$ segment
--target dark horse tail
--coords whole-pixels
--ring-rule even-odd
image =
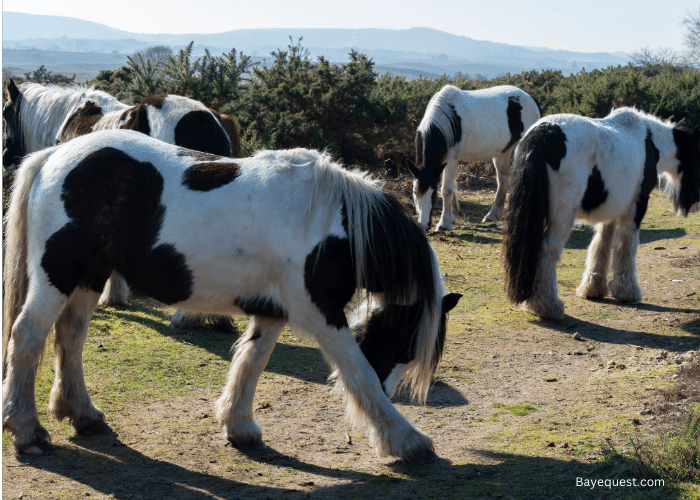
[[[532,295],[534,287],[541,244],[549,212],[549,188],[547,164],[557,171],[565,152],[564,136],[559,125],[548,123],[541,123],[528,132],[518,145],[512,165],[509,207],[504,218],[502,252],[505,270],[505,288],[507,297],[510,302],[517,304],[528,300]]]

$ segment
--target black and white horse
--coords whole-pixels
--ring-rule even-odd
[[[145,98],[136,106],[128,106],[105,92],[82,86],[62,87],[54,85],[43,85],[27,82],[18,87],[11,78],[7,87],[7,102],[3,110],[4,128],[3,166],[7,170],[14,170],[23,156],[94,131],[117,128],[134,130],[166,142],[191,149],[223,156],[241,157],[240,138],[237,123],[230,117],[209,109],[200,102],[178,95],[152,95]],[[217,327],[226,330],[231,329],[230,318],[208,317],[177,311],[170,326],[177,328],[195,328],[203,326],[208,321]],[[127,305],[130,291],[122,278],[117,275],[108,280],[100,305]]]
[[[674,203],[677,214],[685,215],[698,210],[700,199],[700,126],[691,131],[632,108],[619,108],[603,119],[592,119],[574,115],[562,114],[544,117],[528,131],[515,151],[509,207],[504,221],[503,240],[507,298],[513,303],[523,303],[526,309],[541,317],[564,318],[564,306],[557,292],[556,267],[576,218],[595,225],[595,235],[589,247],[585,271],[576,295],[589,299],[604,298],[608,293],[621,302],[637,302],[642,299],[635,260],[639,239],[640,225],[646,211],[649,197],[660,175],[665,178],[664,187]],[[612,256],[613,279],[609,283],[605,280]]]
[[[409,166],[414,176],[413,195],[419,223],[426,230],[430,228],[432,211],[435,203],[439,181],[442,175],[441,195],[443,199],[443,207],[438,230],[449,230],[457,220],[459,205],[454,186],[454,181],[459,161],[482,161],[493,160],[498,182],[496,197],[490,210],[482,221],[500,221],[503,212],[508,186],[510,171],[510,153],[527,129],[540,118],[541,112],[538,104],[531,96],[514,86],[498,86],[481,90],[463,91],[452,85],[446,85],[432,97],[416,133],[416,166]]]
[[[433,452],[431,439],[411,425],[387,399],[401,383],[409,385],[415,398],[424,401],[444,346],[447,313],[462,296],[445,293],[435,252],[422,231],[396,200],[360,174],[344,170],[326,155],[304,149],[260,152],[251,158],[234,160],[179,148],[127,130],[94,132],[28,157],[19,169],[8,214],[5,262],[3,428],[11,433],[17,451],[37,454],[50,448],[50,436],[39,422],[34,399],[35,373],[50,328],[55,325],[56,376],[48,408],[56,419],[68,418],[78,433],[109,433],[103,412],[93,404],[85,386],[81,355],[90,320],[106,280],[115,269],[135,288],[164,303],[203,313],[252,315],[248,329],[238,341],[223,394],[216,403],[216,414],[232,444],[260,443],[262,432],[254,420],[252,404],[256,385],[285,324],[314,335],[326,359],[336,368],[352,422],[368,426],[372,443],[380,453],[409,459]],[[356,340],[343,310],[358,289],[365,289],[368,300]]]

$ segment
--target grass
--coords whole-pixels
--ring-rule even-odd
[[[273,498],[282,491],[261,489],[271,485],[290,492],[312,482],[319,496],[374,499],[377,495],[416,498],[629,498],[698,498],[697,476],[668,477],[665,488],[592,490],[574,486],[576,477],[591,479],[642,477],[634,445],[647,463],[659,457],[673,469],[693,471],[665,453],[678,443],[690,443],[681,427],[661,445],[641,438],[634,424],[647,386],[683,396],[668,379],[677,367],[648,361],[664,349],[672,355],[700,347],[700,324],[697,319],[675,321],[684,309],[697,310],[697,302],[678,298],[675,292],[633,307],[609,301],[589,302],[575,296],[591,234],[587,227],[575,228],[559,266],[560,292],[569,314],[564,322],[543,321],[504,301],[498,226],[479,224],[487,201],[460,192],[464,214],[453,233],[429,235],[438,255],[448,290],[465,294],[451,314],[445,352],[426,408],[397,402],[397,408],[436,440],[439,458],[432,463],[407,466],[374,457],[364,430],[351,431],[353,445],[346,444],[342,401],[330,398],[326,378],[330,371],[314,341],[285,329],[260,381],[254,404],[257,417],[265,421],[264,438],[273,449],[269,458],[239,453],[221,444],[200,452],[197,444],[218,435],[210,415],[189,430],[176,417],[143,424],[147,432],[108,452],[125,450],[132,455],[129,471],[137,482],[141,470],[166,471],[161,484],[164,497],[200,498],[167,480],[167,474],[181,474],[179,482],[224,498],[251,484]],[[170,310],[150,301],[133,299],[128,308],[102,308],[95,313],[83,353],[88,390],[114,426],[134,430],[134,413],[152,403],[169,404],[185,419],[181,403],[218,393],[225,380],[236,335],[168,329]],[[56,498],[105,497],[127,480],[121,471],[115,480],[103,475],[99,480],[80,472],[58,473],[45,463],[25,462],[10,470],[3,483],[3,493],[12,497],[15,478],[56,492]],[[671,252],[681,247],[697,248],[700,218],[678,219],[667,214],[670,203],[655,193],[642,228],[642,245],[667,248],[655,252]],[[38,377],[37,402],[41,420],[62,447],[60,461],[69,463],[87,455],[91,468],[98,471],[108,461],[90,449],[86,441],[75,440],[67,423],[57,423],[45,414],[54,374],[51,355],[47,355]],[[288,388],[295,407],[310,417],[300,427],[267,441],[275,426],[286,429],[278,402]],[[664,267],[663,285],[696,276],[696,268]],[[566,363],[586,357],[594,370],[573,381]],[[3,462],[15,464],[8,433],[3,434]],[[296,441],[302,431],[326,441],[304,447]],[[521,389],[526,382],[534,388],[530,394],[511,392],[507,398],[498,392],[507,387]],[[654,293],[657,283],[644,282],[650,273],[640,264],[642,289]],[[629,368],[606,371],[605,364],[612,358]],[[177,461],[193,455],[191,469]],[[578,330],[587,339],[581,343],[571,338]],[[512,357],[531,360],[511,367]],[[240,332],[246,327],[244,320],[237,320]],[[331,417],[330,430],[320,430]],[[450,453],[444,451],[445,442],[452,445]]]

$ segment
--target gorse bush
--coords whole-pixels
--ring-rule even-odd
[[[517,86],[530,94],[539,102],[544,114],[569,113],[598,118],[606,116],[613,107],[634,106],[664,119],[669,119],[690,127],[700,123],[700,69],[662,64],[629,65],[576,73],[568,77],[555,70],[529,71],[514,75],[508,74],[489,80],[444,76],[434,79],[423,78],[408,80],[402,76],[378,75],[374,70],[373,60],[353,50],[347,63],[332,63],[322,57],[312,60],[300,40],[272,53],[273,63],[262,67],[234,49],[227,54],[214,56],[207,51],[203,57],[192,58],[193,43],[176,54],[165,53],[158,59],[135,54],[122,69],[103,71],[90,83],[115,95],[119,100],[134,104],[148,94],[169,93],[182,95],[201,101],[210,107],[234,117],[240,126],[244,154],[249,155],[257,149],[304,147],[329,150],[336,161],[372,169],[405,167],[414,157],[414,135],[430,98],[447,83],[465,90],[471,90],[506,84]]]

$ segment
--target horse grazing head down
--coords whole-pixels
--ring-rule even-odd
[[[420,320],[420,308],[415,305],[402,305],[388,304],[374,309],[361,320],[353,325],[357,341],[363,353],[376,372],[384,390],[388,397],[392,397],[401,384],[405,385],[404,376],[416,358],[416,347],[415,340]],[[462,295],[458,293],[448,293],[443,297],[440,315],[440,321],[435,352],[432,362],[433,368],[437,368],[444,346],[447,320],[447,315],[457,304]]]
[[[19,164],[20,160],[25,154],[23,139],[20,124],[20,112],[22,101],[22,95],[14,81],[10,77],[6,90],[7,101],[3,109],[3,169],[10,171],[15,170]]]

